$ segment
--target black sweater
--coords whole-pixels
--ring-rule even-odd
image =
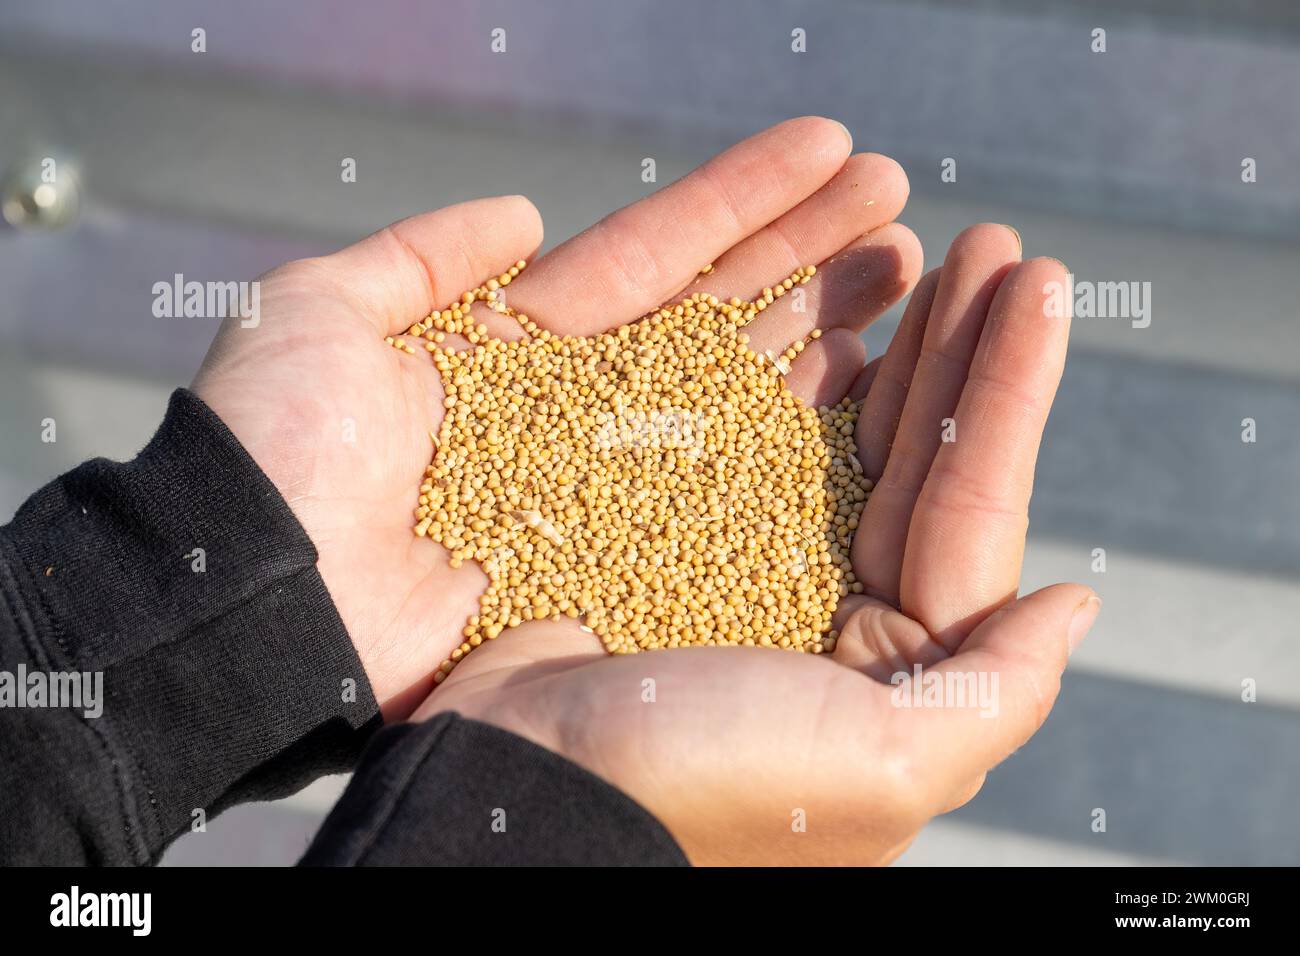
[[[353,780],[303,858],[307,864],[510,864],[514,863],[681,864],[686,859],[665,829],[631,798],[556,754],[494,727],[452,715],[382,729],[374,694],[315,565],[317,552],[281,496],[221,421],[194,394],[178,389],[158,433],[132,462],[89,461],[36,492],[0,532],[0,863],[148,865],[195,819],[243,801],[282,798],[323,774],[355,769]],[[63,705],[74,688],[83,692],[78,706]]]

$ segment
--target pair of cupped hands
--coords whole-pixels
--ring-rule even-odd
[[[529,265],[509,287],[510,306],[557,334],[601,333],[696,290],[747,299],[806,263],[819,266],[798,311],[788,295],[761,314],[748,329],[754,350],[782,349],[819,328],[786,377],[792,391],[817,405],[866,396],[856,438],[863,469],[876,484],[854,539],[854,569],[868,593],[841,601],[834,654],[817,656],[746,647],[698,647],[612,657],[573,620],[529,622],[477,647],[434,691],[433,672],[459,643],[487,579],[473,562],[454,568],[438,543],[412,535],[411,507],[444,411],[440,376],[423,351],[411,357],[383,343],[462,292],[532,256],[543,240],[540,213],[520,195],[482,199],[415,216],[329,256],[288,263],[262,278],[260,326],[226,323],[194,383],[196,393],[221,417],[286,499],[319,551],[318,565],[388,721],[421,720],[446,711],[494,724],[561,754],[628,793],[658,817],[694,863],[887,863],[902,852],[928,820],[972,799],[989,771],[1035,733],[1051,709],[1069,653],[1091,626],[1100,604],[1088,587],[1063,583],[1018,598],[1035,459],[1066,355],[1069,321],[1046,308],[1048,283],[1066,279],[1057,259],[1023,259],[1019,235],[1002,224],[973,225],[954,238],[941,267],[922,275],[922,249],[913,232],[896,222],[910,189],[901,166],[880,154],[858,153],[841,123],[812,117],[786,121],[730,148],[679,181],[613,214]],[[915,667],[997,690],[995,702],[902,707],[892,677]],[[911,298],[886,354],[868,363],[860,332],[910,290]],[[493,334],[520,337],[513,319],[484,312]],[[355,425],[355,441],[342,440],[347,419]]]

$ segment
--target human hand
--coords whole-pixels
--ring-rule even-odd
[[[1019,264],[1019,236],[1002,226],[967,229],[953,244],[943,268],[922,279],[886,356],[856,383],[871,385],[857,436],[865,470],[879,480],[855,538],[855,571],[874,596],[845,599],[838,615],[841,634],[831,659],[752,648],[685,648],[613,658],[570,621],[528,623],[473,651],[414,715],[417,720],[450,710],[511,730],[570,758],[630,794],[661,820],[695,863],[887,863],[902,852],[929,818],[959,806],[977,793],[986,772],[1031,737],[1050,711],[1068,655],[1094,620],[1099,604],[1087,587],[1060,584],[1016,601],[1037,445],[1064,365],[1069,320],[1046,316],[1045,283],[1064,278],[1064,266],[1052,259]],[[937,680],[975,694],[966,702],[941,693],[936,707],[900,706]],[[917,684],[890,682],[918,665],[926,669]]]
[[[427,355],[407,356],[383,343],[465,290],[531,256],[541,242],[541,216],[522,196],[468,202],[405,220],[333,255],[290,263],[261,278],[261,321],[254,329],[227,322],[194,382],[194,391],[219,415],[286,499],[319,552],[318,566],[388,720],[404,717],[429,693],[435,668],[463,640],[461,632],[488,581],[472,563],[453,569],[440,545],[412,535],[410,512],[442,415],[443,384]],[[535,262],[509,288],[510,305],[554,332],[589,335],[635,319],[694,285],[720,295],[747,294],[805,264],[819,264],[818,274],[805,288],[807,311],[797,314],[781,299],[749,329],[755,349],[783,348],[815,326],[830,331],[801,354],[789,376],[791,384],[818,401],[845,390],[861,369],[864,353],[857,332],[910,289],[920,271],[920,246],[909,230],[892,222],[907,198],[907,180],[895,162],[874,154],[853,155],[845,129],[831,121],[807,117],[780,124],[726,151],[686,178],[606,219]],[[514,322],[485,309],[480,318],[495,334],[512,338],[522,333]],[[697,277],[701,265],[717,264],[708,277]]]

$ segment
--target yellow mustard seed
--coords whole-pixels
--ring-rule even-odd
[[[818,654],[834,650],[833,614],[842,595],[863,591],[850,563],[852,536],[872,487],[860,469],[853,440],[860,402],[812,409],[790,394],[783,377],[818,329],[780,353],[755,354],[743,326],[774,300],[816,273],[805,266],[752,301],[696,293],[611,332],[587,338],[552,334],[501,302],[497,292],[527,266],[521,261],[410,328],[422,340],[443,380],[445,415],[419,489],[414,531],[444,545],[454,568],[471,559],[481,565],[489,582],[459,646],[434,676],[439,683],[476,646],[528,620],[575,619],[615,654],[686,645],[761,646]],[[494,339],[470,315],[476,301],[516,319],[528,337],[510,342]],[[450,334],[464,334],[474,346],[461,352],[440,346]],[[400,337],[389,343],[414,354]]]

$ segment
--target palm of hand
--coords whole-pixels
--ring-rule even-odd
[[[742,143],[668,189],[617,213],[540,260],[510,289],[511,304],[553,331],[589,335],[634,318],[687,290],[703,262],[717,265],[696,287],[744,297],[802,264],[819,264],[805,314],[770,308],[750,333],[756,348],[783,347],[816,326],[825,330],[787,378],[795,393],[818,403],[870,391],[857,437],[864,468],[879,480],[855,543],[855,571],[879,599],[846,607],[835,660],[748,648],[699,648],[611,658],[571,622],[529,624],[474,650],[416,715],[456,709],[526,735],[580,762],[647,804],[699,860],[739,861],[730,848],[768,847],[776,860],[890,859],[925,818],[969,797],[985,769],[1016,746],[1046,713],[1063,659],[1067,624],[1085,589],[1060,586],[991,612],[1015,598],[1037,442],[1062,365],[1067,323],[1042,323],[1041,285],[1064,271],[1057,262],[1017,264],[1019,243],[1004,227],[979,226],[958,237],[942,270],[922,279],[886,357],[863,370],[859,331],[916,283],[921,253],[912,233],[892,221],[906,200],[906,181],[895,163],[872,153],[846,158],[849,146],[836,124],[808,118],[783,124]],[[401,222],[334,256],[292,264],[264,278],[261,327],[225,329],[194,384],[285,496],[318,549],[320,570],[388,718],[407,715],[432,686],[433,669],[455,646],[487,580],[472,564],[453,570],[443,549],[411,534],[410,506],[441,418],[441,382],[425,355],[406,356],[382,343],[471,285],[531,254],[540,242],[540,220],[526,199],[507,197],[464,204]],[[962,716],[899,712],[881,681],[913,665],[999,669],[1021,680],[1002,709],[1020,717],[973,730]],[[823,836],[789,842],[798,809]],[[940,448],[940,421],[961,422],[961,441]],[[1058,642],[1025,649],[1034,628],[1063,631]]]
[[[607,659],[598,641],[568,622],[527,624],[471,654],[415,716],[453,710],[509,729],[567,756],[636,797],[670,828],[691,859],[715,863],[796,862],[888,862],[904,849],[927,818],[958,806],[977,792],[986,770],[1022,743],[1047,716],[1072,633],[1072,616],[1088,593],[1078,586],[1057,586],[1015,603],[1034,454],[1063,360],[1065,329],[1042,322],[1041,289],[1060,264],[1041,260],[1013,267],[1015,239],[1002,227],[975,227],[958,238],[945,265],[949,281],[932,272],[921,284],[873,381],[857,436],[865,468],[879,479],[855,540],[855,569],[875,597],[845,599],[836,615],[841,634],[832,659],[756,648],[689,648]],[[928,712],[898,707],[895,684],[917,665],[989,688],[980,675],[1002,675],[1002,694],[970,700],[955,710]],[[953,381],[951,364],[927,364],[924,343],[956,327],[972,351]],[[929,422],[953,418],[972,423],[961,447],[945,447]],[[1012,381],[1025,390],[1005,395],[997,389]]]
[[[469,564],[453,570],[443,549],[411,534],[415,491],[432,450],[429,434],[441,424],[442,383],[426,355],[404,355],[382,343],[457,295],[535,251],[542,237],[538,212],[520,196],[465,203],[400,222],[335,255],[288,264],[263,278],[260,326],[248,330],[231,322],[215,343],[195,383],[196,392],[221,416],[286,498],[318,549],[319,567],[387,717],[402,718],[431,690],[433,671],[462,640],[462,629],[487,581],[481,570]],[[817,324],[828,332],[797,364],[790,383],[812,399],[841,395],[861,370],[863,351],[856,332],[907,291],[919,270],[919,248],[911,232],[891,222],[906,199],[906,179],[895,162],[870,153],[845,161],[850,145],[838,123],[805,118],[783,124],[735,147],[692,176],[614,215],[532,265],[510,290],[511,304],[557,332],[588,335],[634,319],[681,293],[707,261],[718,265],[702,286],[720,295],[746,294],[802,265],[835,259],[807,289],[811,305],[804,315],[770,308],[754,336],[782,349]],[[488,314],[489,326],[500,335],[519,334]]]
[[[754,648],[690,648],[608,659],[596,639],[567,622],[529,624],[474,652],[421,708],[416,718],[452,710],[502,726],[567,756],[636,797],[667,825],[692,859],[714,863],[797,862],[889,862],[908,845],[925,819],[958,806],[979,790],[985,772],[1026,740],[1049,713],[1069,646],[1079,638],[1074,618],[1088,603],[1086,589],[1064,584],[1015,602],[1037,443],[1061,372],[1068,330],[1065,321],[1045,321],[1042,295],[1064,271],[1053,259],[1019,264],[1019,238],[1001,226],[968,229],[954,243],[944,267],[923,279],[870,386],[857,437],[863,465],[878,481],[855,540],[854,568],[874,597],[846,599],[836,617],[842,632],[832,660]],[[956,677],[976,695],[933,712],[900,706],[895,685],[918,665],[941,678]],[[945,443],[940,422],[961,422],[962,439]]]
[[[442,422],[441,383],[433,366],[386,347],[364,305],[355,302],[318,261],[286,265],[262,279],[262,325],[249,330],[232,323],[211,352],[194,388],[229,426],[285,498],[318,550],[320,571],[386,713],[407,713],[432,688],[431,673],[460,641],[460,629],[475,606],[486,578],[475,566],[450,567],[445,553],[411,534],[414,489],[432,451],[429,436]]]
[[[594,638],[564,623],[536,622],[515,629],[470,655],[414,715],[416,721],[449,710],[511,730],[565,756],[630,794],[668,826],[691,860],[741,864],[773,859],[811,863],[833,861],[836,850],[820,837],[842,841],[848,827],[858,855],[885,861],[900,852],[918,820],[907,810],[907,788],[917,783],[890,718],[889,689],[854,671],[814,656],[759,648],[687,648],[609,657]],[[766,820],[762,855],[753,854],[752,820]],[[816,823],[810,830],[797,829],[801,816]]]

